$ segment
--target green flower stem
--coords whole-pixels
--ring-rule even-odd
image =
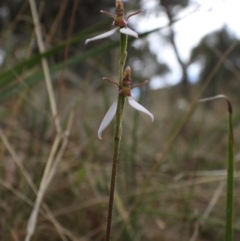
[[[116,114],[116,122],[114,136],[114,147],[113,158],[112,169],[111,182],[109,198],[108,214],[107,225],[106,237],[106,241],[110,241],[111,237],[112,216],[113,210],[114,199],[115,187],[117,172],[117,166],[119,158],[119,154],[120,144],[122,132],[122,119],[125,100],[125,96],[121,95],[118,95],[118,102]],[[125,62],[127,54],[126,50],[127,48],[127,35],[121,34],[120,37],[120,51],[119,72],[119,87],[121,88],[122,86],[123,74]]]
[[[232,118],[232,109],[231,104],[229,100],[227,100],[228,102],[229,122],[228,120],[228,154],[227,175],[227,192],[226,213],[226,241],[232,241],[233,239],[233,209],[234,203],[233,205],[234,193],[234,139],[233,135]]]

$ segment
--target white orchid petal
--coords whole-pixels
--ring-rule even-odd
[[[152,122],[154,121],[154,117],[152,113],[151,113],[144,107],[137,102],[132,98],[131,97],[127,97],[128,99],[129,104],[134,108],[137,110],[142,112],[146,114],[151,117]]]
[[[124,34],[134,36],[132,37],[138,38],[138,34],[134,31],[129,28],[123,27],[125,28],[121,28],[120,31],[120,32]]]
[[[103,130],[107,127],[114,117],[116,112],[117,106],[117,101],[114,101],[114,102],[106,114],[101,123],[98,131],[98,135],[99,139],[102,139],[101,135],[102,135]]]
[[[112,35],[117,31],[119,30],[119,26],[118,28],[113,29],[107,32],[94,37],[86,40],[85,43],[85,45],[92,41],[94,41],[100,39],[106,38]]]

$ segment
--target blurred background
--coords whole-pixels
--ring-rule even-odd
[[[239,152],[240,112],[239,104],[240,72],[240,17],[239,12],[240,4],[238,0],[140,0],[124,0],[126,16],[142,8],[142,14],[130,18],[128,26],[139,33],[139,39],[129,38],[127,65],[131,66],[133,83],[137,84],[147,79],[150,84],[133,90],[134,98],[155,115],[155,121],[151,123],[149,118],[126,105],[123,121],[123,129],[114,214],[112,240],[137,241],[165,241],[208,241],[224,240],[226,186],[227,128],[228,115],[226,102],[220,99],[204,103],[197,103],[198,99],[221,94],[227,95],[233,106],[233,119],[236,157],[234,241],[240,239],[240,204],[238,171],[240,156]],[[73,116],[68,142],[60,156],[61,144],[56,146],[55,160],[59,160],[55,175],[49,185],[43,200],[54,217],[55,224],[44,209],[40,209],[33,240],[56,241],[60,240],[103,241],[105,235],[111,168],[114,122],[103,132],[103,140],[97,139],[97,130],[105,114],[117,95],[116,87],[103,80],[105,76],[116,81],[118,77],[119,45],[117,33],[109,38],[84,44],[86,39],[111,30],[112,19],[99,12],[103,10],[114,13],[114,0],[68,0],[58,1],[36,0],[45,52],[40,49],[35,32],[33,18],[28,0],[0,0],[0,7],[0,167],[0,240],[24,240],[27,224],[36,196],[34,189],[29,183],[30,178],[38,190],[48,160],[59,132],[54,128],[57,118],[63,131],[68,127],[69,119]],[[47,62],[59,117],[53,117],[42,62],[43,56]]]

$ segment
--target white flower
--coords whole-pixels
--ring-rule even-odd
[[[124,34],[127,35],[134,36],[132,37],[138,38],[138,34],[134,31],[127,27],[119,27],[115,28],[109,31],[94,37],[86,40],[85,43],[85,45],[92,41],[94,41],[100,39],[106,38],[112,35],[116,32],[119,31]]]
[[[133,16],[138,14],[141,13],[141,10],[135,12],[131,14],[125,19],[124,16],[124,9],[123,4],[121,0],[116,0],[115,4],[116,6],[116,12],[115,10],[116,15],[114,15],[103,10],[99,11],[102,13],[114,19],[113,24],[113,25],[117,27],[117,28],[111,30],[105,33],[99,35],[95,37],[88,39],[85,41],[85,45],[92,41],[94,41],[100,39],[106,38],[112,35],[117,31],[121,31],[119,32],[126,35],[134,36],[132,37],[138,38],[138,34],[134,31],[127,27],[128,19]]]
[[[116,113],[117,107],[117,101],[114,101],[114,102],[106,114],[102,121],[98,130],[98,135],[99,139],[102,139],[102,133],[104,129],[108,126],[114,117]],[[150,112],[144,107],[137,102],[131,97],[130,96],[126,96],[127,100],[128,98],[128,103],[134,108],[137,110],[142,112],[146,114],[151,118],[152,122],[154,121],[154,117],[152,113]]]

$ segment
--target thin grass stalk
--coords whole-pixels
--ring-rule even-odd
[[[39,211],[43,217],[52,222],[58,231],[60,231],[70,238],[71,240],[78,241],[88,241],[88,239],[84,237],[79,238],[77,237],[71,232],[56,221],[55,216],[55,214],[54,216],[46,205],[44,205],[44,208],[47,213],[46,213],[41,210]],[[30,206],[33,207],[34,205],[33,201],[31,200],[25,195],[18,190],[14,188],[6,182],[0,178],[0,185],[1,185],[10,191]],[[61,236],[62,240],[66,240],[64,237],[63,239],[61,234]]]
[[[22,174],[33,191],[36,196],[38,192],[37,189],[37,188],[33,181],[31,177],[22,163],[17,155],[17,154],[8,140],[6,136],[0,128],[0,137],[11,155],[14,161],[20,170]],[[62,230],[60,227],[60,225],[55,218],[46,204],[43,203],[44,210],[45,210],[49,218],[49,219],[53,224],[57,230],[62,240],[66,240],[65,239],[63,235]]]
[[[233,209],[234,205],[233,201],[234,197],[234,139],[232,121],[232,108],[230,100],[224,95],[218,95],[213,97],[207,98],[200,100],[200,102],[210,101],[213,100],[221,98],[225,99],[227,101],[228,109],[228,148],[227,169],[227,184],[226,211],[226,226],[225,224],[226,232],[225,230],[226,234],[225,240],[228,241],[232,241],[233,239]]]
[[[107,226],[106,237],[106,241],[110,241],[111,237],[112,216],[113,210],[114,199],[115,187],[117,172],[117,166],[119,158],[119,152],[122,133],[122,118],[125,100],[125,96],[119,95],[118,96],[118,100],[116,116],[116,122],[115,126],[113,156],[112,167],[111,182],[110,187],[109,202],[108,211]],[[123,74],[123,70],[127,54],[126,50],[127,48],[127,35],[121,34],[120,35],[120,52],[119,73],[119,86],[122,87]]]
[[[209,216],[216,204],[225,186],[225,181],[220,181],[209,203],[203,214],[200,219],[201,219],[201,223],[199,223],[199,218],[197,221],[195,225],[195,228],[193,233],[189,241],[193,241],[197,240],[197,238],[199,234],[200,226],[203,226],[205,224],[204,220],[208,219]]]
[[[37,189],[31,178],[31,177],[25,168],[17,154],[13,147],[8,140],[6,136],[2,130],[1,128],[0,130],[0,137],[3,143],[9,152],[13,159],[16,164],[29,185],[34,192],[35,193],[37,193]]]
[[[33,201],[28,198],[28,197],[18,190],[13,188],[12,185],[0,178],[0,185],[9,190],[13,193],[20,199],[21,199],[30,206],[33,206]]]
[[[75,21],[75,17],[78,4],[78,0],[74,0],[73,6],[71,14],[70,22],[67,35],[67,44],[64,53],[63,67],[61,71],[61,74],[59,86],[58,92],[59,91],[60,98],[63,97],[65,82],[65,78],[66,62],[68,58],[69,54],[70,45],[70,41],[72,34],[74,26]]]
[[[125,210],[123,203],[123,199],[124,199],[116,190],[115,193],[115,200],[116,206],[120,215],[120,216],[124,223],[125,221],[126,223],[127,232],[130,234],[133,234],[134,232],[134,231],[131,226],[130,220],[128,218],[128,214],[127,210]]]
[[[58,27],[60,24],[61,19],[62,19],[64,14],[66,10],[67,4],[70,2],[67,0],[66,1],[62,1],[60,7],[60,8],[56,16],[46,37],[45,44],[46,42],[46,45],[50,44],[52,39],[55,34],[55,31],[56,33]]]
[[[51,110],[53,115],[56,128],[57,132],[60,133],[61,133],[61,128],[60,121],[58,115],[57,107],[54,95],[50,73],[48,63],[46,58],[42,58],[42,65],[45,78],[46,85],[50,102]],[[36,33],[37,40],[40,52],[40,53],[44,53],[45,52],[45,48],[42,36],[41,30],[40,23],[36,6],[35,0],[29,0],[29,2],[32,14],[34,24]]]
[[[70,132],[73,124],[74,114],[75,113],[71,112],[69,117],[68,124],[68,125],[64,134],[62,143],[59,150],[54,162],[46,180],[46,181],[45,185],[48,186],[52,180],[56,172],[58,166],[61,160],[68,143],[69,139]]]
[[[234,139],[232,121],[232,109],[231,104],[229,100],[227,100],[228,104],[228,115],[229,113],[228,120],[228,150],[227,171],[227,192],[226,213],[226,241],[232,241],[233,239],[233,211],[234,205],[233,201],[234,197]]]
[[[47,164],[46,167],[40,184],[40,187],[37,193],[37,197],[29,219],[28,221],[27,228],[27,234],[25,238],[25,241],[30,241],[33,234],[35,230],[36,226],[37,219],[40,207],[46,191],[56,171],[57,166],[61,159],[65,149],[68,142],[68,136],[70,132],[72,126],[73,120],[73,113],[71,113],[68,121],[67,130],[66,128],[64,139],[61,146],[55,159],[51,161],[55,154],[53,154],[51,150],[50,155],[50,162],[48,159],[47,163],[48,165],[51,162],[53,163],[47,172],[46,170],[48,166]],[[54,144],[52,148],[52,149],[56,150],[56,148]]]
[[[40,186],[40,187],[37,193],[37,197],[35,203],[28,221],[27,228],[27,234],[25,240],[26,241],[30,241],[33,234],[35,230],[36,226],[37,219],[40,207],[45,193],[47,189],[47,186],[44,184],[46,183],[45,179],[42,179]]]

